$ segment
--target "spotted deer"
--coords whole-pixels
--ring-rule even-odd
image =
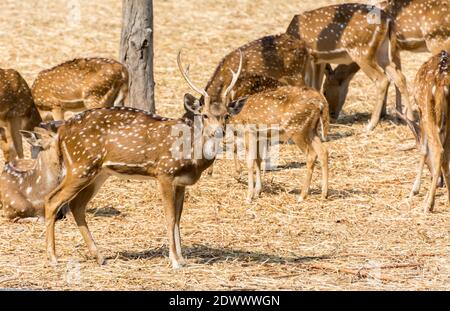
[[[262,136],[263,140],[270,139],[273,131],[287,139],[291,139],[307,156],[307,171],[299,201],[303,201],[307,197],[316,160],[319,158],[322,168],[322,197],[327,199],[328,191],[328,151],[322,143],[318,133],[319,126],[325,135],[328,131],[329,120],[328,115],[328,105],[325,98],[316,90],[308,87],[283,86],[273,90],[269,90],[255,94],[231,104],[235,108],[242,109],[240,113],[231,118],[230,125],[244,126],[247,164],[248,172],[248,187],[247,202],[251,202],[253,198],[259,196],[262,188],[261,175],[261,164],[262,160],[260,143],[266,143],[261,141]],[[254,174],[256,170],[256,179],[254,182]],[[261,137],[260,132],[265,132]]]
[[[17,71],[12,69],[0,69],[0,128],[3,128],[2,133],[1,146],[4,156],[6,162],[12,161],[17,156],[22,159],[24,155],[23,150],[22,138],[19,132],[21,130],[30,130],[39,125],[42,120],[35,106],[30,89],[27,83]]]
[[[417,53],[424,52],[431,52],[434,56],[442,50],[450,50],[450,0],[394,0],[381,2],[377,5],[388,13],[395,21],[396,36],[397,46],[399,50]],[[326,72],[326,77],[324,85],[324,94],[328,101],[330,106],[330,114],[337,118],[344,104],[348,91],[348,87],[354,75],[358,72],[360,68],[355,62],[349,65],[339,65],[333,70],[330,66]],[[393,58],[398,68],[401,68],[401,61],[399,57]]]
[[[326,66],[327,63],[342,64],[348,64],[355,62],[375,84],[377,92],[377,100],[367,130],[373,130],[379,122],[389,82],[391,79],[403,95],[409,119],[413,118],[411,105],[405,77],[393,61],[398,54],[394,32],[395,26],[392,19],[382,10],[374,6],[354,3],[331,5],[297,15],[293,19],[287,30],[288,34],[304,40],[314,61],[312,76],[313,86],[317,89],[321,88]],[[397,110],[402,112],[401,103],[397,101]]]
[[[34,132],[26,131],[21,131],[21,133],[33,148],[40,149],[36,159],[19,159],[6,164],[0,178],[0,198],[3,208],[5,216],[10,219],[14,220],[22,218],[35,217],[44,218],[44,206],[45,196],[55,189],[59,183],[64,172],[61,166],[60,157],[56,135],[52,132],[39,128],[35,128]]]
[[[267,36],[251,42],[235,50],[224,57],[219,64],[207,84],[205,89],[212,103],[220,103],[226,107],[224,96],[232,78],[229,73],[237,67],[240,61],[240,55],[243,55],[242,71],[230,97],[231,100],[237,99],[269,89],[273,89],[283,85],[293,85],[300,86],[304,85],[308,75],[309,55],[304,41],[295,38],[286,34],[278,34],[280,35]],[[203,102],[203,97],[199,100]]]
[[[303,86],[306,82],[310,83],[308,79],[310,78],[309,55],[304,41],[295,38],[287,34],[266,36],[251,42],[235,50],[224,57],[216,68],[205,88],[212,103],[217,103],[226,106],[225,100],[223,96],[226,91],[226,86],[231,82],[230,70],[238,66],[240,59],[240,53],[243,54],[242,72],[230,96],[231,100],[242,98],[265,90],[274,89],[280,86],[288,85]],[[213,166],[211,166],[207,173],[211,175],[213,171]],[[203,97],[201,97],[199,102],[203,102]]]
[[[450,201],[450,177],[449,173],[450,155],[450,111],[449,107],[450,99],[450,79],[449,54],[446,50],[434,56],[421,67],[418,72],[415,79],[415,96],[419,109],[419,125],[409,120],[408,124],[415,136],[421,156],[416,179],[410,196],[412,196],[418,193],[420,189],[421,177],[424,165],[427,163],[432,174],[432,182],[424,203],[424,211],[428,212],[433,210],[435,201],[435,194],[439,178],[442,172],[447,189],[449,203]]]
[[[79,112],[88,109],[123,105],[128,95],[128,72],[125,66],[114,60],[102,58],[80,58],[66,62],[44,71],[40,72],[32,87],[32,93],[37,107],[42,117],[46,120],[64,120],[64,113],[68,111],[71,112]]]
[[[99,264],[103,263],[104,259],[98,250],[86,223],[85,214],[86,205],[109,176],[114,175],[130,178],[153,178],[158,181],[164,204],[169,238],[169,256],[174,268],[180,267],[183,260],[181,249],[180,228],[180,220],[183,207],[185,187],[197,183],[202,173],[214,162],[214,154],[210,151],[214,143],[217,133],[223,133],[225,124],[233,110],[228,110],[221,105],[213,104],[205,90],[197,87],[190,79],[181,62],[181,54],[178,54],[178,64],[184,78],[193,90],[204,96],[203,105],[196,101],[192,102],[193,95],[185,94],[185,103],[186,115],[180,119],[167,119],[136,109],[125,107],[102,108],[85,111],[68,120],[58,129],[59,145],[66,173],[61,183],[46,199],[45,208],[47,253],[52,263],[56,263],[54,230],[56,213],[63,204],[70,201],[70,208],[81,233],[91,253],[96,257]],[[198,143],[208,156],[195,157],[192,153],[194,148],[177,145],[180,140],[178,131],[174,136],[173,131],[182,129],[189,139]],[[241,60],[237,73],[232,72],[233,77],[224,96],[228,96],[238,79],[242,66]],[[203,121],[197,126],[200,136],[194,136],[195,116]],[[183,156],[178,152],[183,148]]]

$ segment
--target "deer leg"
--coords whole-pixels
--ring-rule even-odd
[[[168,232],[169,244],[169,257],[171,261],[173,269],[177,269],[181,268],[180,258],[179,258],[176,245],[176,226],[177,214],[175,192],[175,188],[171,180],[166,178],[160,178],[159,183],[163,201],[165,205],[165,212],[167,228]]]
[[[208,176],[212,176],[214,171],[214,164],[215,163],[211,164],[209,168],[207,170],[207,174]]]
[[[65,203],[71,201],[79,191],[83,189],[89,182],[89,180],[76,178],[70,175],[66,175],[66,176],[59,186],[46,198],[45,207],[46,240],[48,258],[52,264],[57,265],[57,258],[55,252],[55,223],[58,211]]]
[[[12,142],[15,150],[18,157],[22,159],[24,157],[23,148],[22,138],[20,133],[21,127],[21,120],[15,118],[11,120],[10,121],[10,134],[12,138]]]
[[[262,161],[260,157],[258,156],[256,160],[254,161],[255,167],[256,177],[254,195],[255,197],[259,197],[260,194],[262,189],[261,172],[261,163]]]
[[[378,64],[373,61],[363,60],[365,61],[357,61],[357,63],[360,67],[363,72],[376,84],[377,92],[377,101],[373,110],[371,119],[367,127],[367,131],[372,131],[377,125],[379,121],[383,108],[385,98],[387,94],[389,81],[385,74],[383,70]]]
[[[254,196],[254,174],[255,162],[258,156],[258,144],[257,140],[256,133],[251,132],[246,135],[246,140],[248,144],[247,147],[247,157],[248,179],[248,187],[247,200],[246,198],[247,203],[251,203],[252,200]]]
[[[288,133],[287,137],[291,136],[291,138],[294,142],[302,151],[306,155],[307,161],[307,170],[305,179],[302,188],[300,196],[298,200],[299,203],[305,200],[308,195],[316,159],[317,159],[317,155],[314,149],[311,144],[307,142],[305,137],[300,133],[296,133],[290,136]]]
[[[248,188],[247,197],[246,199],[247,203],[251,203],[254,195],[254,171],[255,165],[254,163],[255,161],[249,154],[247,158],[248,178]]]
[[[447,204],[450,204],[450,181],[449,162],[449,157],[447,153],[448,152],[444,152],[442,168],[443,176],[444,181],[447,188]]]
[[[54,122],[55,121],[63,121],[64,119],[64,112],[61,107],[56,107],[52,109],[52,114]]]
[[[318,156],[320,163],[321,161],[322,175],[322,199],[326,199],[328,196],[328,173],[329,175],[328,168],[328,151],[324,144],[323,144],[320,139],[317,135],[313,137],[312,143],[312,147],[314,151]]]
[[[403,113],[401,106],[402,97],[405,101],[406,113],[407,119],[414,120],[414,116],[410,98],[409,93],[406,82],[406,79],[402,72],[398,69],[394,63],[391,63],[386,66],[385,70],[390,79],[395,83],[396,89],[396,93],[399,93],[404,96],[398,96],[396,99],[396,107],[398,112]]]
[[[429,191],[425,200],[424,211],[429,212],[433,211],[434,206],[435,202],[435,196],[438,180],[441,174],[442,158],[442,150],[436,146],[432,146],[430,143],[430,154],[432,158],[432,182]]]
[[[13,139],[11,133],[11,127],[9,123],[8,123],[6,127],[3,128],[1,137],[2,141],[1,146],[2,144],[2,150],[4,154],[5,162],[6,163],[7,163],[15,159],[17,155],[15,150],[14,145]]]
[[[417,175],[413,185],[413,187],[409,196],[410,201],[411,200],[413,196],[417,195],[419,193],[421,185],[421,179],[423,170],[425,163],[426,158],[426,154],[422,154],[420,159],[419,164],[417,168]]]
[[[80,232],[92,256],[96,257],[99,265],[103,265],[105,261],[104,257],[100,253],[86,222],[86,207],[90,200],[93,198],[104,182],[108,176],[98,176],[91,184],[78,193],[74,199],[70,203],[70,208]]]
[[[313,67],[313,76],[314,78],[313,83],[313,87],[320,92],[322,86],[325,73],[326,64],[314,64]]]
[[[177,186],[175,190],[176,215],[175,232],[175,241],[176,251],[179,258],[180,263],[182,264],[184,263],[184,259],[182,255],[181,246],[180,222],[180,220],[183,209],[185,193],[185,187],[183,186]]]

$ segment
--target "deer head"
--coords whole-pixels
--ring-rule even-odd
[[[193,90],[202,96],[202,99],[198,99],[190,94],[185,94],[184,99],[184,106],[186,110],[186,114],[185,117],[192,119],[196,116],[201,118],[204,130],[203,131],[204,136],[211,138],[219,134],[223,135],[225,124],[231,116],[237,113],[236,109],[228,106],[231,101],[231,93],[237,81],[242,70],[243,56],[240,51],[240,61],[239,66],[236,72],[230,69],[232,76],[231,82],[222,95],[221,102],[212,102],[207,92],[202,88],[197,87],[191,80],[189,77],[189,65],[186,70],[185,70],[182,64],[181,55],[181,50],[178,55],[177,61],[179,69],[184,79]]]

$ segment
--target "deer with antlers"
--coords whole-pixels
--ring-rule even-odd
[[[297,146],[307,155],[307,173],[299,201],[303,201],[308,195],[315,163],[318,157],[322,167],[322,197],[327,199],[328,191],[328,151],[319,138],[318,132],[319,124],[324,137],[328,131],[329,120],[328,113],[328,105],[325,98],[316,90],[308,87],[283,86],[273,90],[269,90],[255,94],[231,104],[235,108],[242,109],[240,113],[231,119],[230,125],[244,127],[248,174],[248,189],[247,202],[250,203],[254,197],[258,197],[262,189],[261,172],[262,149],[260,144],[266,144],[263,140],[270,139],[273,131],[287,139],[292,139]],[[254,174],[256,170],[256,179],[254,182]]]
[[[109,176],[114,175],[126,177],[154,178],[158,181],[164,204],[169,238],[169,255],[174,268],[180,267],[183,261],[180,238],[180,220],[183,207],[185,187],[196,183],[204,170],[208,168],[214,161],[213,149],[216,134],[223,135],[225,123],[234,111],[212,103],[207,92],[195,86],[182,66],[181,53],[178,54],[178,64],[183,77],[193,90],[203,95],[203,102],[196,101],[192,102],[193,95],[185,94],[186,115],[180,119],[167,119],[136,109],[125,107],[118,107],[94,109],[83,112],[66,121],[58,130],[59,146],[62,156],[66,174],[59,186],[46,198],[45,207],[47,253],[51,262],[56,263],[54,230],[55,226],[55,215],[63,204],[70,201],[70,208],[82,235],[91,253],[96,257],[99,265],[105,261],[99,252],[86,223],[85,214],[86,205]],[[180,140],[179,133],[180,128],[192,142],[200,143],[200,147],[208,156],[196,156],[192,154],[195,148],[183,146],[183,156],[179,152],[182,145],[177,145]],[[226,87],[224,97],[228,99],[242,69],[242,54],[238,71],[232,74],[231,84]],[[202,119],[197,123],[198,137],[194,137],[194,119]]]
[[[387,88],[390,80],[393,80],[396,86],[404,96],[409,120],[413,118],[411,105],[405,77],[393,61],[398,52],[394,33],[395,25],[387,13],[374,6],[354,3],[349,3],[328,6],[296,15],[287,29],[287,33],[305,41],[314,63],[312,75],[313,86],[317,89],[321,88],[326,66],[327,63],[346,64],[355,62],[376,85],[377,93],[377,101],[370,121],[367,127],[368,130],[373,130],[379,121]],[[402,111],[401,104],[397,101],[397,110]]]
[[[402,51],[407,51],[416,53],[425,52],[431,52],[433,56],[441,51],[450,49],[450,20],[448,16],[450,12],[450,4],[449,0],[392,0],[380,2],[376,5],[393,17],[395,24],[395,32],[398,49]],[[330,114],[337,118],[345,102],[350,82],[354,76],[361,68],[355,63],[348,65],[338,65],[334,71],[331,67],[327,67],[324,88],[324,94],[328,101],[330,106]],[[396,56],[394,60],[398,68],[401,68],[401,62],[400,57]],[[397,100],[400,100],[399,95],[397,92]]]
[[[449,171],[450,157],[450,111],[449,107],[450,99],[450,81],[449,54],[446,50],[434,56],[421,67],[416,75],[415,84],[415,96],[419,109],[419,125],[412,121],[408,121],[408,125],[414,134],[421,154],[421,159],[418,168],[417,176],[410,197],[418,193],[420,189],[421,177],[424,166],[426,162],[432,174],[432,182],[424,203],[424,212],[433,211],[435,200],[435,194],[441,172],[447,187],[448,197],[450,203],[450,175]]]
[[[32,87],[32,93],[37,107],[42,117],[46,120],[64,120],[64,115],[65,111],[78,112],[88,109],[117,106],[123,105],[128,95],[128,72],[125,66],[114,60],[102,58],[80,58],[69,61],[47,70],[40,72]]]
[[[2,133],[1,146],[4,156],[6,162],[11,161],[17,157],[24,158],[22,139],[19,130],[30,130],[39,125],[42,120],[35,106],[30,89],[27,83],[17,71],[12,69],[0,69],[0,128],[3,128]]]
[[[44,206],[45,196],[55,189],[61,180],[63,173],[61,165],[56,134],[41,128],[35,128],[34,132],[26,131],[20,132],[33,148],[38,150],[38,154],[36,159],[19,159],[6,164],[0,178],[0,201],[2,204],[5,216],[12,220],[31,217],[44,218]],[[63,208],[62,211],[68,210]]]

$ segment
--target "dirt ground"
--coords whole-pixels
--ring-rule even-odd
[[[447,204],[445,189],[439,189],[434,213],[425,215],[421,207],[429,181],[428,171],[424,177],[424,187],[411,206],[405,203],[413,182],[418,155],[417,150],[401,151],[399,147],[413,143],[413,137],[405,125],[396,124],[394,118],[388,116],[369,136],[363,132],[375,100],[375,92],[366,76],[359,73],[351,86],[348,100],[337,126],[331,128],[331,141],[327,143],[330,153],[330,198],[326,201],[320,200],[320,170],[316,169],[313,179],[312,194],[306,202],[296,203],[299,189],[305,174],[305,156],[292,145],[281,145],[281,170],[264,174],[262,197],[251,204],[245,204],[246,176],[238,182],[234,177],[232,161],[218,160],[213,177],[204,177],[188,191],[182,222],[183,251],[189,263],[186,268],[174,271],[169,265],[163,207],[154,181],[128,181],[111,178],[89,206],[88,220],[95,239],[109,260],[100,268],[89,255],[72,217],[58,223],[56,235],[60,264],[56,269],[46,265],[42,222],[14,224],[0,218],[0,288],[71,290],[213,290],[217,289],[332,290],[450,290],[450,210]],[[180,48],[185,48],[185,62],[191,62],[191,78],[204,85],[222,57],[231,50],[259,37],[284,31],[295,13],[338,1],[310,0],[198,0],[155,0],[155,68],[157,113],[174,118],[182,113],[182,96],[188,89],[176,68],[176,54]],[[0,2],[0,67],[19,69],[30,85],[39,71],[69,59],[84,56],[118,57],[122,1],[4,0]],[[418,68],[430,55],[403,53],[404,72],[411,83]],[[394,97],[391,89],[388,111],[392,114]],[[79,2],[81,15],[75,10]]]

